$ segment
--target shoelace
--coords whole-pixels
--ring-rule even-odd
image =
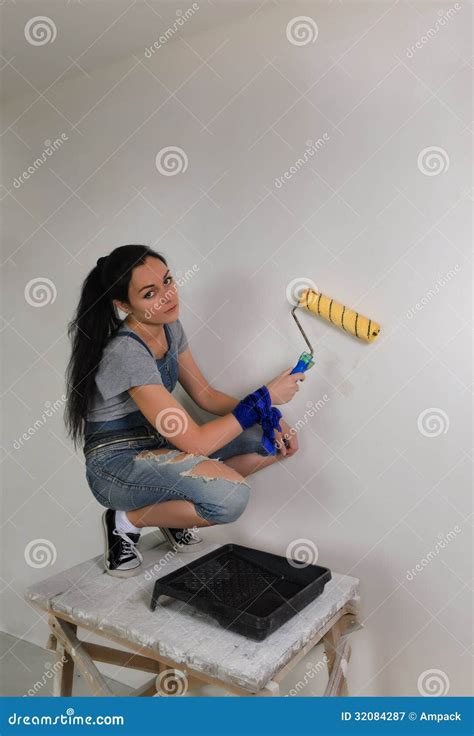
[[[136,555],[143,562],[143,558],[140,552],[135,546],[135,544],[126,534],[114,529],[113,534],[120,537],[122,541],[120,553],[119,558],[119,562],[123,561],[127,558],[131,556]]]

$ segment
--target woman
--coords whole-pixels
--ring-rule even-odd
[[[143,558],[136,546],[142,527],[157,526],[178,551],[196,551],[201,540],[190,528],[232,522],[242,514],[250,497],[246,476],[298,451],[296,437],[272,404],[288,403],[299,388],[296,381],[305,379],[302,373],[290,375],[291,368],[240,401],[211,386],[196,365],[179,317],[179,300],[175,282],[164,257],[144,245],[125,245],[100,258],[84,281],[77,310],[68,330],[73,346],[67,371],[68,389],[65,422],[75,446],[83,440],[87,481],[96,500],[107,509],[103,514],[105,570],[118,578],[137,574]],[[172,394],[177,381],[201,408],[220,417],[199,426]],[[117,308],[128,314],[123,321],[117,314]]]

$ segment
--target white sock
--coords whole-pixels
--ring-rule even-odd
[[[117,530],[126,533],[141,533],[141,528],[138,528],[131,523],[127,516],[127,512],[120,510],[115,512],[115,525]]]

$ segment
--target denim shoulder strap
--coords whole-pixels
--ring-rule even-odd
[[[156,359],[149,347],[135,332],[129,331],[119,331],[116,336],[118,337],[123,336],[130,337],[134,339],[144,346],[153,358],[156,360]]]

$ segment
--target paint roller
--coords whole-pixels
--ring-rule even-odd
[[[304,372],[314,365],[313,355],[314,351],[295,313],[298,307],[303,307],[312,313],[318,315],[348,333],[365,342],[371,343],[376,339],[380,331],[379,324],[329,297],[310,288],[306,288],[299,295],[299,302],[292,310],[292,315],[309,349],[309,352],[303,352],[291,373]]]

